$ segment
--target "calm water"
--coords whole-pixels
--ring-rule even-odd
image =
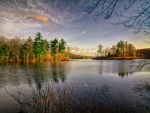
[[[150,81],[150,67],[149,65],[143,68],[144,69],[140,72],[133,73],[133,72],[136,68],[132,65],[136,65],[138,64],[134,62],[139,62],[140,60],[101,60],[72,60],[67,62],[47,63],[21,63],[1,64],[0,67],[0,113],[15,113],[17,109],[16,109],[18,105],[17,104],[15,100],[9,95],[6,93],[6,89],[10,94],[17,96],[17,91],[21,91],[22,92],[26,95],[30,95],[32,89],[38,90],[46,86],[47,83],[51,83],[52,82],[61,86],[65,83],[69,84],[67,85],[73,84],[73,85],[78,93],[87,92],[88,92],[90,86],[93,90],[104,85],[104,84],[108,84],[111,88],[111,92],[114,97],[117,96],[118,91],[119,92],[123,92],[129,100],[138,100],[138,94],[134,94],[133,88],[136,83],[140,81]]]

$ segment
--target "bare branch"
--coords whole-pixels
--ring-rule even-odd
[[[94,19],[96,19],[100,16],[104,17],[104,19],[108,19],[114,16],[118,17],[119,20],[120,21],[112,25],[123,25],[125,27],[129,27],[127,28],[134,29],[135,31],[135,33],[137,33],[141,31],[144,31],[148,36],[150,33],[150,31],[147,30],[150,30],[150,1],[148,0],[138,0],[140,1],[132,0],[128,0],[128,2],[127,2],[120,0],[93,0],[94,4],[93,2],[92,5],[86,8],[86,11],[89,13],[91,13],[97,9],[97,11],[95,15],[94,14]],[[128,16],[127,16],[130,11],[132,13]],[[122,5],[124,5],[124,8],[122,8]],[[129,12],[126,11],[130,10],[129,11]],[[133,5],[136,4],[135,6]],[[140,6],[137,6],[138,5]]]

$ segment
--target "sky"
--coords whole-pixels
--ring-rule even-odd
[[[17,36],[23,39],[27,39],[30,35],[33,39],[35,37],[37,32],[41,32],[44,39],[50,40],[56,38],[60,39],[63,38],[67,43],[67,45],[71,47],[74,53],[87,54],[93,54],[97,51],[99,43],[103,45],[103,48],[110,47],[117,44],[117,42],[121,40],[126,41],[133,44],[137,49],[144,48],[149,48],[150,44],[143,41],[149,41],[150,37],[144,34],[144,32],[140,32],[136,34],[134,33],[134,29],[130,29],[125,27],[121,25],[114,26],[109,22],[116,22],[117,19],[113,17],[109,19],[103,19],[103,17],[98,17],[95,21],[93,17],[95,13],[89,14],[85,11],[86,7],[90,5],[93,0],[0,0],[0,35],[9,38],[13,38]],[[140,4],[135,4],[137,5],[132,8],[134,11],[134,7],[136,7]]]

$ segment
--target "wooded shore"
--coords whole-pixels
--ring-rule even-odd
[[[96,60],[127,60],[140,59],[145,59],[147,58],[137,57],[95,57],[91,59]]]

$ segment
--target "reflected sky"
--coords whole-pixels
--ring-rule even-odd
[[[14,100],[10,99],[9,95],[6,94],[5,87],[10,93],[15,94],[17,90],[22,90],[22,92],[28,95],[31,93],[32,89],[39,90],[44,88],[47,84],[51,84],[51,83],[57,86],[65,87],[65,83],[66,84],[71,87],[75,87],[75,91],[79,93],[83,92],[85,93],[89,91],[89,88],[96,89],[97,87],[101,87],[105,84],[106,84],[111,87],[111,94],[113,94],[113,96],[117,96],[118,91],[120,91],[125,92],[128,97],[129,95],[129,99],[136,99],[136,97],[132,97],[134,94],[132,90],[134,84],[138,82],[139,81],[149,81],[150,73],[150,67],[149,66],[145,67],[141,72],[132,73],[135,69],[133,65],[133,61],[135,62],[139,62],[140,60],[97,60],[99,61],[93,60],[71,60],[73,61],[65,62],[67,61],[62,62],[40,63],[12,63],[0,65],[0,101],[2,105],[0,108],[0,111],[4,110],[4,111],[8,109],[8,107],[12,106],[16,103],[15,102]],[[11,100],[13,101],[8,101]]]

